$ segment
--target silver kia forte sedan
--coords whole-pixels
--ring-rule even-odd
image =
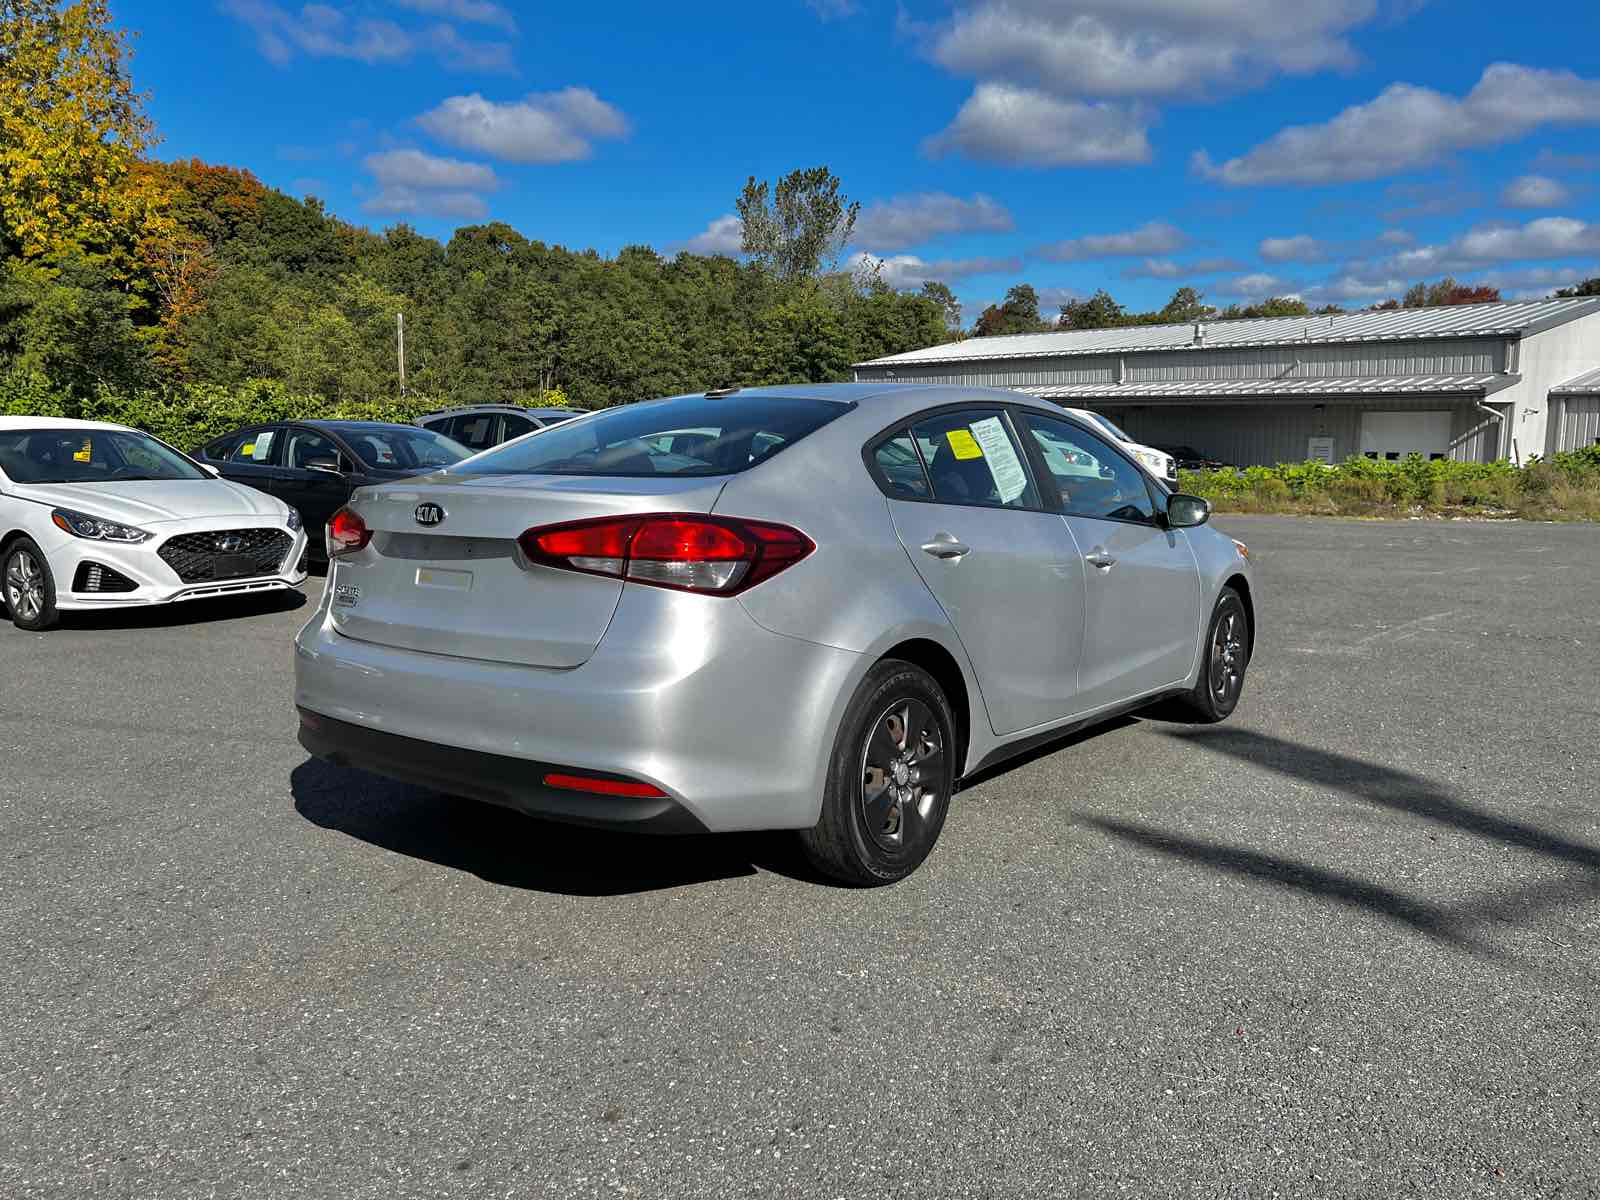
[[[855,884],[883,884],[905,877],[929,854],[964,778],[1076,728],[1160,700],[1177,699],[1201,721],[1223,720],[1238,704],[1256,623],[1249,551],[1209,526],[1206,501],[1170,492],[1102,434],[1050,404],[1008,391],[901,384],[729,389],[604,409],[422,478],[360,489],[326,528],[331,565],[322,604],[295,641],[301,742],[315,756],[562,821],[668,832],[794,829],[821,870]]]

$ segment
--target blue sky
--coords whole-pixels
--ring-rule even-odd
[[[881,260],[884,277],[909,288],[929,276],[952,284],[972,317],[1015,281],[1033,282],[1048,306],[1104,286],[1130,307],[1156,307],[1186,282],[1217,303],[1296,293],[1311,301],[1366,304],[1446,273],[1533,296],[1600,270],[1600,3],[1566,0],[1517,7],[1472,0],[773,0],[756,3],[552,5],[499,0],[111,0],[117,22],[139,32],[134,69],[164,139],[158,153],[244,167],[287,192],[318,195],[340,217],[378,229],[401,220],[442,238],[461,224],[503,219],[529,237],[574,248],[737,249],[732,202],[748,174],[770,179],[797,167],[827,164],[864,208],[853,252]]]

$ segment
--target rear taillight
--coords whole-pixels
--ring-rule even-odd
[[[574,522],[529,529],[517,541],[528,562],[569,570],[614,577],[643,584],[716,595],[733,595],[756,585],[810,554],[816,545],[797,529],[772,523],[693,514],[649,514]]]
[[[361,516],[349,507],[343,507],[334,513],[326,528],[326,540],[327,552],[330,559],[360,551],[370,543],[372,533]]]

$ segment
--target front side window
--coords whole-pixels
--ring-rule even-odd
[[[468,448],[449,438],[431,431],[412,427],[393,426],[374,428],[347,428],[340,431],[366,467],[382,470],[434,469],[453,465],[472,454]]]
[[[624,477],[725,475],[743,471],[785,449],[851,408],[833,401],[738,395],[727,397],[685,397],[618,406],[579,422],[560,426],[523,442],[503,444],[458,469],[458,473],[477,475],[575,475]]]
[[[1023,418],[1061,497],[1063,511],[1072,515],[1115,520],[1153,522],[1155,509],[1141,471],[1099,437],[1076,425],[1029,412]]]
[[[284,464],[291,469],[310,470],[313,463],[325,469],[330,465],[337,470],[340,456],[338,447],[330,438],[308,429],[296,428],[289,431]]]
[[[26,484],[57,484],[145,481],[205,480],[211,478],[186,458],[148,435],[133,430],[63,429],[9,430],[0,433],[0,469],[14,482]]]
[[[997,410],[963,410],[934,416],[915,423],[911,430],[926,467],[935,499],[941,503],[1026,508],[1039,508],[1038,497],[1002,413]]]

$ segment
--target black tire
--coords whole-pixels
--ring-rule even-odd
[[[1224,588],[1217,600],[1207,631],[1200,674],[1194,687],[1183,699],[1184,706],[1201,723],[1218,723],[1227,719],[1234,711],[1242,694],[1250,654],[1251,640],[1248,613],[1239,595],[1231,588]]]
[[[815,867],[836,880],[860,886],[882,886],[907,877],[922,863],[936,843],[947,814],[957,774],[955,724],[949,703],[936,681],[925,670],[904,661],[889,659],[876,663],[859,686],[846,711],[836,739],[818,825],[800,834],[805,851]]]
[[[52,629],[59,621],[54,582],[47,559],[32,538],[22,537],[11,543],[0,558],[0,592],[6,610],[17,627],[31,633]]]

